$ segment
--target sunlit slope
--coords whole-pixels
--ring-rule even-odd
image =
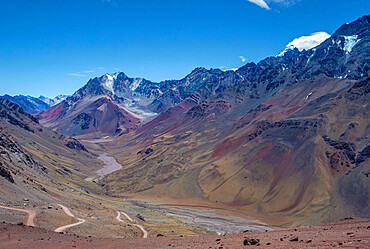
[[[273,216],[281,219],[280,222],[307,224],[325,222],[350,215],[367,216],[366,201],[368,183],[366,175],[369,165],[367,150],[369,143],[368,133],[369,113],[367,109],[369,102],[368,89],[369,77],[356,81],[342,80],[320,76],[293,86],[285,88],[259,105],[245,113],[243,104],[227,112],[212,112],[208,115],[192,115],[189,119],[189,112],[181,106],[173,108],[142,128],[137,134],[123,137],[111,144],[112,148],[119,147],[114,154],[124,166],[123,170],[107,178],[106,182],[110,193],[116,194],[135,194],[183,199],[192,198],[235,207],[250,213]]]

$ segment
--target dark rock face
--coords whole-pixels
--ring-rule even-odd
[[[72,141],[68,141],[65,145],[69,148],[74,149],[79,151],[83,151],[88,152],[88,151],[85,147],[85,146],[81,144],[78,140],[74,139]]]
[[[0,113],[0,118],[1,118],[8,121],[9,123],[20,127],[27,131],[34,132],[27,123],[23,122],[18,119],[14,118],[13,116],[8,114],[5,110],[2,110]]]
[[[349,99],[350,100],[358,100],[363,98],[367,96],[366,95],[370,93],[370,77],[368,76],[361,79],[361,80],[357,82],[346,92],[345,97]]]
[[[205,110],[200,106],[196,106],[192,108],[186,113],[189,117],[193,118],[206,116],[205,115]]]
[[[14,183],[14,180],[10,172],[5,168],[1,162],[0,163],[0,176],[1,176],[8,180],[9,182]]]
[[[356,159],[356,163],[358,164],[366,161],[367,158],[370,158],[370,145],[369,145],[364,148],[366,149],[364,149],[360,152],[359,153]]]
[[[46,168],[41,165],[40,163],[33,159],[33,157],[21,148],[15,140],[11,137],[3,132],[3,131],[0,127],[0,175],[2,176],[12,183],[14,183],[14,176],[18,173],[24,170],[20,167],[17,167],[18,163],[24,165],[32,169],[46,171]]]
[[[344,142],[328,138],[326,135],[323,135],[323,138],[326,143],[338,150],[340,150],[344,151],[351,163],[355,164],[356,162],[356,155],[355,150],[356,152],[356,146],[352,143]]]
[[[81,130],[85,130],[89,129],[91,120],[92,119],[90,115],[86,113],[82,113],[72,120],[72,121],[74,124],[80,126]]]

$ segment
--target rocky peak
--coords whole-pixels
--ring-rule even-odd
[[[361,38],[366,35],[369,31],[370,25],[370,15],[366,15],[364,16],[359,18],[355,21],[351,23],[347,23],[342,25],[333,35],[333,37],[344,36],[352,36],[356,35],[360,38]]]
[[[203,73],[208,71],[206,68],[202,67],[198,67],[193,70],[192,71],[188,76],[190,76],[196,74]]]

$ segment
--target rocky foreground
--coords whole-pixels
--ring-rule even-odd
[[[245,232],[241,234],[218,236],[196,237],[167,237],[159,235],[155,238],[143,239],[111,239],[84,237],[79,236],[53,232],[37,228],[24,226],[21,222],[19,225],[0,223],[0,248],[98,248],[219,248],[251,248],[255,247],[264,248],[329,248],[333,247],[348,248],[370,248],[370,220],[356,219],[349,218],[337,222],[319,226],[301,227],[293,229],[285,229],[262,232]]]

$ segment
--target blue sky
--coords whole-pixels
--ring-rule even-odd
[[[143,77],[155,81],[182,78],[194,68],[200,66],[208,68],[235,68],[252,61],[257,62],[265,57],[279,54],[294,38],[321,31],[331,34],[343,23],[350,22],[365,14],[369,14],[370,5],[368,0],[187,0],[47,0],[11,0],[0,0],[0,94],[21,94],[54,96],[58,94],[71,94],[86,83],[88,79],[106,73],[121,71],[132,77]]]

